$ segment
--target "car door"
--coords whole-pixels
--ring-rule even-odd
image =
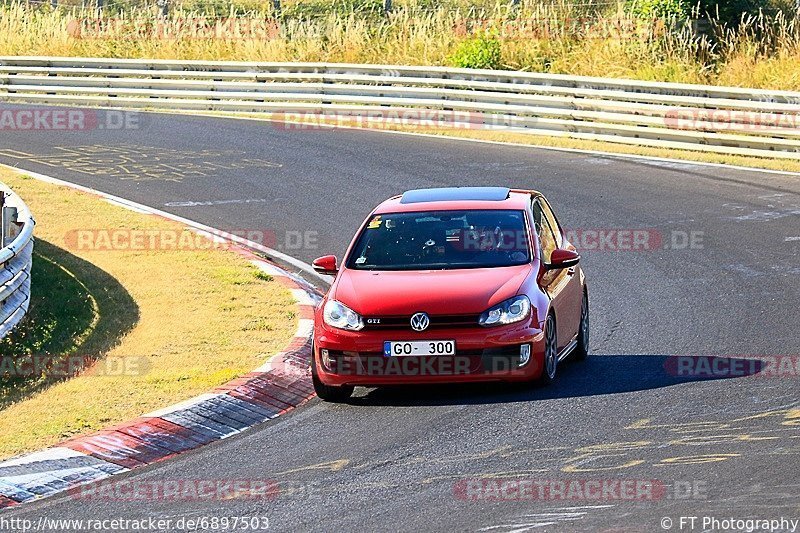
[[[563,349],[577,334],[580,320],[581,290],[576,268],[546,270],[542,276],[541,281],[542,286],[550,297],[556,316],[558,349]],[[565,242],[562,231],[552,211],[544,198],[540,196],[533,200],[532,206],[534,227],[539,239],[539,246],[541,253],[541,260],[545,263],[549,263],[552,251],[563,246]]]

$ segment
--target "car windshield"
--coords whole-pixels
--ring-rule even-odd
[[[417,270],[498,267],[524,264],[530,261],[530,247],[524,211],[512,210],[460,210],[456,211],[416,212],[373,215],[362,231],[347,261],[347,268],[362,270]]]

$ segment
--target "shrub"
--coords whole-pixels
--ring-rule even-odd
[[[485,69],[497,69],[501,68],[501,46],[500,41],[494,38],[484,36],[470,39],[461,42],[449,60],[453,66],[464,68]]]
[[[646,19],[667,18],[673,18],[682,19],[689,15],[691,8],[691,4],[686,0],[630,0],[628,6],[630,12],[638,17]]]
[[[294,3],[287,3],[282,10],[282,17],[304,20],[324,18],[332,14],[338,17],[345,17],[354,16],[366,18],[381,18],[383,14],[383,0],[306,0]]]
[[[780,2],[774,2],[767,0],[727,0],[719,2],[707,0],[699,0],[698,5],[701,16],[708,16],[714,19],[718,19],[721,23],[729,25],[737,25],[741,20],[743,15],[758,15],[760,11],[774,16],[777,9],[783,8]]]

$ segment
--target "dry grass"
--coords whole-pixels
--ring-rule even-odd
[[[270,355],[284,348],[296,330],[297,322],[291,294],[281,284],[259,273],[247,260],[232,252],[216,250],[119,251],[78,249],[67,236],[74,229],[144,229],[182,232],[182,225],[129,211],[86,194],[0,169],[0,180],[12,187],[24,198],[37,218],[36,229],[38,260],[58,264],[61,271],[76,277],[96,303],[99,322],[110,321],[105,327],[97,326],[97,321],[86,321],[85,330],[74,333],[86,341],[69,348],[70,354],[81,354],[107,347],[98,360],[133,358],[147,371],[130,375],[104,376],[92,375],[97,366],[74,378],[35,389],[0,411],[0,458],[51,445],[61,439],[107,426],[201,393],[261,365]]]
[[[326,2],[317,2],[303,10],[290,2],[278,26],[269,10],[237,14],[245,19],[263,21],[262,31],[249,34],[224,33],[215,38],[201,38],[184,28],[179,35],[165,37],[158,32],[136,34],[137,29],[153,27],[158,21],[152,9],[135,9],[108,17],[125,21],[97,39],[85,31],[77,37],[67,29],[72,20],[97,17],[90,10],[29,10],[18,4],[0,8],[0,55],[35,55],[273,61],[319,61],[400,64],[449,65],[461,43],[477,35],[489,35],[501,42],[501,59],[497,68],[582,75],[596,75],[662,81],[717,84],[776,89],[800,89],[800,27],[782,14],[748,18],[734,30],[712,22],[707,32],[718,37],[713,40],[678,23],[668,30],[663,21],[646,22],[616,7],[600,11],[581,3],[545,5],[535,0],[523,0],[516,11],[510,10],[507,2],[487,3],[482,8],[453,4],[441,6],[410,0],[396,4],[395,10],[385,17],[374,11],[326,9]],[[209,14],[194,10],[188,1],[185,9],[176,9],[169,18],[173,25],[206,17],[227,17],[232,13]]]

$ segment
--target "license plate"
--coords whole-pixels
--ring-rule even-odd
[[[428,356],[455,355],[455,340],[432,340],[428,341],[384,341],[384,355],[388,357],[393,356]]]

